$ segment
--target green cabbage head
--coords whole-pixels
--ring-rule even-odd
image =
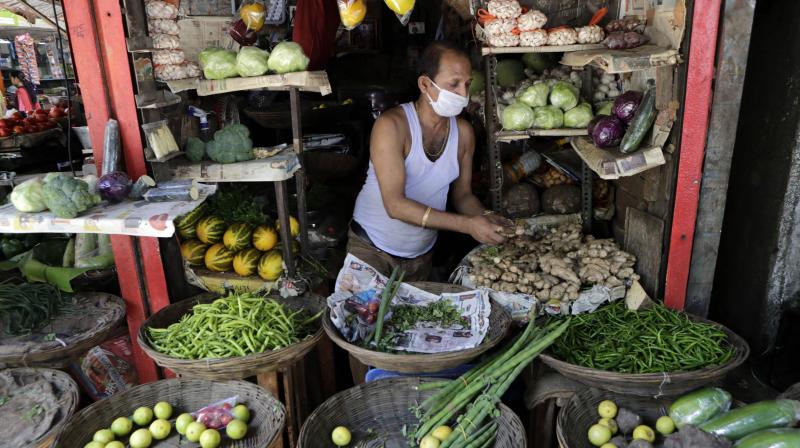
[[[267,64],[269,56],[269,52],[253,46],[245,46],[240,49],[236,59],[236,69],[240,77],[247,77],[260,76],[266,73],[268,70]]]
[[[530,107],[535,107],[546,106],[548,103],[548,98],[550,91],[550,89],[546,83],[538,81],[526,89],[518,98],[519,101]]]
[[[533,109],[533,113],[534,117],[533,122],[533,127],[541,129],[550,129],[561,128],[564,123],[564,116],[561,110],[557,107],[551,105],[549,106],[544,106]]]
[[[237,57],[236,52],[221,48],[209,47],[200,52],[199,57],[200,64],[203,69],[205,78],[215,80],[238,76],[237,67]]]
[[[579,93],[577,88],[573,85],[564,81],[558,81],[553,86],[549,98],[552,105],[566,111],[575,107],[579,101]]]
[[[304,53],[302,48],[298,43],[287,41],[277,44],[269,57],[267,65],[269,69],[277,73],[281,74],[285,73],[303,71],[307,68],[309,61],[308,57]]]
[[[501,120],[504,129],[519,131],[528,129],[533,125],[534,119],[534,113],[532,109],[523,103],[516,102],[508,106],[503,110]]]
[[[569,128],[586,128],[593,117],[591,105],[587,103],[581,103],[581,104],[571,109],[564,113],[564,125]]]
[[[18,211],[32,213],[44,211],[47,207],[44,201],[43,190],[44,182],[39,176],[25,181],[16,186],[11,193],[10,198],[12,204]]]

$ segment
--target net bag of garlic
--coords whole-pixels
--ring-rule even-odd
[[[515,34],[502,34],[500,35],[487,35],[487,40],[489,45],[493,47],[514,47],[520,45],[520,37]]]
[[[152,36],[151,35],[152,39],[154,48],[159,49],[175,49],[179,48],[180,44],[180,39],[176,36],[164,34],[157,34]]]
[[[495,19],[489,21],[485,23],[484,30],[486,34],[490,36],[495,35],[500,35],[513,34],[516,27],[516,22],[512,19]]]
[[[550,30],[548,34],[548,45],[555,46],[574,45],[577,41],[577,34],[574,28],[568,27],[561,27]]]
[[[522,14],[522,8],[517,0],[490,0],[488,3],[488,13],[499,19],[515,19]]]
[[[178,14],[178,9],[174,5],[158,0],[151,0],[146,2],[145,8],[147,17],[150,19],[176,19]]]
[[[532,10],[517,17],[517,28],[522,32],[540,29],[544,27],[548,20],[547,16],[540,11],[536,10]]]
[[[176,21],[172,20],[164,19],[149,19],[148,22],[148,30],[150,35],[159,34],[174,35],[176,36],[180,34],[180,29]]]
[[[548,41],[548,33],[543,29],[536,29],[531,31],[524,31],[520,33],[520,46],[527,47],[536,47],[543,46],[547,45]]]
[[[154,65],[179,64],[183,63],[185,60],[185,54],[183,50],[179,49],[172,50],[164,50],[154,51],[152,54],[152,61]]]
[[[580,27],[576,29],[577,35],[577,42],[581,44],[593,44],[602,42],[605,37],[605,33],[601,27],[596,25],[587,25],[589,26]]]

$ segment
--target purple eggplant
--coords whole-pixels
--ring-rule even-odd
[[[638,91],[629,90],[618,96],[614,102],[612,110],[613,114],[627,125],[633,118],[642,100],[643,96],[642,92]]]
[[[97,188],[102,198],[111,202],[119,202],[127,198],[132,188],[133,183],[126,173],[118,171],[115,171],[102,175],[97,182]]]
[[[615,116],[604,116],[599,120],[597,121],[592,129],[591,136],[594,144],[600,148],[609,148],[618,146],[625,132],[625,125],[620,119]]]

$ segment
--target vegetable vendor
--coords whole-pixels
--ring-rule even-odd
[[[424,50],[419,60],[418,99],[386,111],[376,121],[371,134],[369,167],[366,181],[357,199],[349,234],[348,251],[383,274],[389,274],[395,266],[404,271],[406,281],[426,280],[431,270],[432,252],[439,229],[469,234],[480,243],[499,244],[505,241],[501,233],[509,221],[486,210],[471,190],[473,156],[475,147],[474,131],[468,122],[457,117],[469,102],[468,93],[471,80],[471,62],[462,50],[446,42],[435,42]],[[446,212],[446,205],[449,192],[456,213]]]

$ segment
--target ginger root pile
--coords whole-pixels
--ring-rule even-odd
[[[544,302],[555,300],[565,302],[577,300],[581,287],[600,285],[611,288],[623,285],[626,281],[639,279],[633,268],[636,261],[634,256],[624,251],[611,239],[596,239],[592,236],[583,236],[580,224],[570,223],[555,227],[533,236],[526,235],[523,228],[517,228],[504,245],[488,247],[469,256],[467,261],[473,266],[468,278],[476,285],[504,292],[529,294]]]

